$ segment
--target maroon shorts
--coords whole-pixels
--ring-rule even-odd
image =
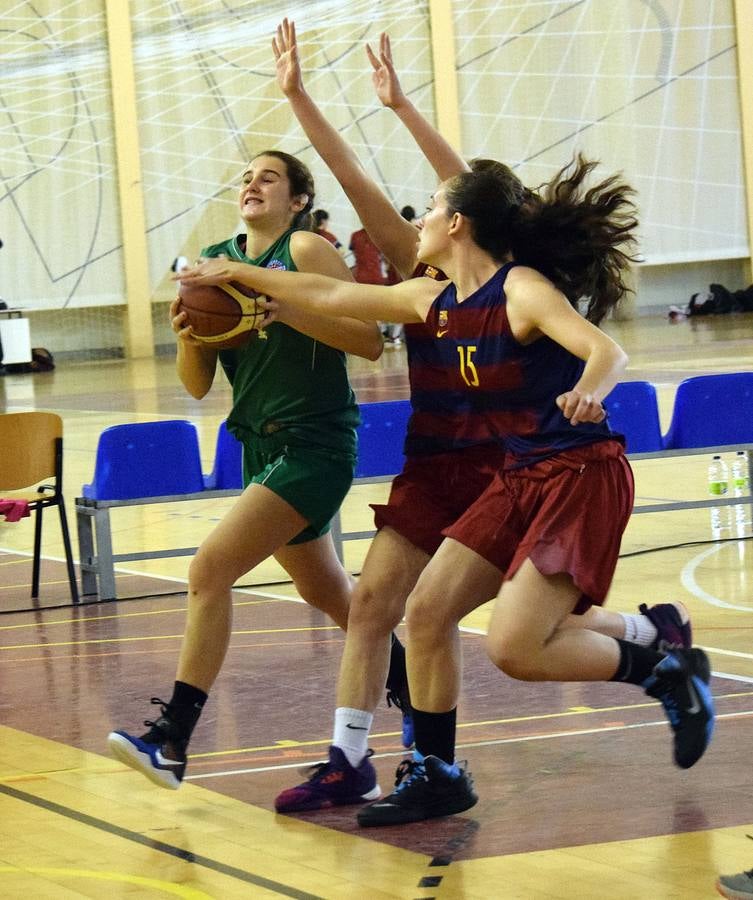
[[[592,604],[602,605],[609,590],[619,554],[621,538],[632,511],[634,487],[632,472],[618,441],[605,441],[565,452],[526,468],[499,472],[490,485],[471,507],[444,531],[445,535],[469,547],[501,570],[506,580],[512,578],[526,559],[530,559],[538,571],[545,575],[568,573],[583,594],[574,612],[583,614]]]
[[[388,503],[384,505],[373,505],[376,529],[390,526],[417,547],[430,555],[434,554],[442,542],[445,530],[469,509],[491,484],[495,476],[502,471],[505,455],[502,449],[487,445],[435,455],[408,458],[401,474],[393,481]]]

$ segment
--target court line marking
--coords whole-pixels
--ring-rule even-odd
[[[46,627],[57,625],[77,624],[139,617],[163,615],[187,612],[188,606],[183,607],[125,613],[121,612],[109,615],[86,616],[57,620],[38,621],[11,625],[0,625],[0,632],[17,629]],[[233,608],[260,605],[267,602],[267,598],[262,597],[258,600],[234,601]],[[119,602],[129,602],[125,599],[120,601],[98,601],[102,603]],[[152,602],[154,598],[145,598]]]
[[[196,865],[206,868],[235,879],[264,888],[274,893],[299,900],[325,900],[316,895],[298,890],[241,869],[149,837],[79,811],[0,783],[0,793],[96,829],[147,847]]]
[[[108,871],[87,870],[76,868],[44,867],[12,866],[0,866],[0,874],[22,875],[29,874],[70,879],[80,878],[123,883],[149,888],[189,900],[212,900],[211,895],[187,885],[174,884],[166,881],[123,873]]]
[[[656,709],[656,701],[651,701],[642,703],[601,707],[575,707],[548,713],[531,714],[523,716],[514,716],[498,719],[457,723],[457,730],[489,726],[500,726],[540,722],[557,718],[565,718],[601,714],[617,714],[644,709]],[[328,737],[306,741],[279,740],[272,744],[189,754],[192,760],[209,759],[213,757],[236,756],[244,754],[321,746],[330,744],[332,740]],[[734,693],[716,694],[715,701],[753,697],[753,691],[743,691]],[[753,683],[753,678],[749,678],[712,672],[715,677]],[[401,732],[373,733],[372,738],[390,738],[398,736]]]
[[[680,579],[682,584],[689,593],[702,601],[714,606],[721,608],[744,612],[753,612],[753,608],[749,606],[742,606],[725,601],[707,592],[699,585],[695,575],[697,567],[707,558],[730,544],[718,544],[696,555],[682,567]]]
[[[0,651],[13,650],[49,648],[69,646],[81,646],[111,644],[121,644],[168,640],[183,639],[185,634],[133,636],[120,638],[108,638],[20,644],[14,645],[0,645]],[[340,631],[339,626],[333,625],[331,626],[309,626],[278,628],[239,630],[232,632],[233,636],[259,634],[291,633],[321,631]]]
[[[748,653],[712,647],[704,646],[704,651],[728,656],[753,660],[753,653]]]
[[[598,735],[613,732],[619,732],[641,728],[667,726],[666,718],[658,721],[608,726],[602,728],[582,729],[572,731],[554,732],[546,734],[521,736],[457,744],[457,750],[473,749],[508,744],[515,744],[579,736]],[[300,769],[303,761],[253,768],[230,769],[219,772],[205,773],[184,776],[184,780],[203,780],[212,778],[279,771],[295,768]],[[716,720],[753,716],[753,710],[717,715]],[[405,757],[408,751],[402,751],[374,753],[372,759],[399,757]],[[304,761],[303,768],[309,768]]]

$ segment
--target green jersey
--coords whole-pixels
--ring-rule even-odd
[[[356,428],[359,423],[359,413],[346,370],[346,354],[303,334],[280,322],[274,322],[241,348],[219,350],[219,358],[233,390],[233,407],[228,418],[228,429],[242,441],[284,429],[291,442],[311,444],[352,453],[356,452]],[[290,229],[256,259],[245,256],[245,236],[241,235],[203,249],[201,255],[207,257],[225,256],[233,260],[268,268],[292,271],[296,270],[290,251],[290,241],[295,229]]]

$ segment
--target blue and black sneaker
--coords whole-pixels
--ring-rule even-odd
[[[474,806],[479,800],[473,789],[473,780],[464,767],[457,764],[451,765],[433,755],[423,757],[415,750],[413,758],[404,760],[398,766],[394,792],[381,800],[364,807],[357,814],[358,823],[363,827],[371,827],[402,824],[460,813]]]
[[[155,721],[145,720],[144,724],[151,729],[140,737],[135,737],[122,730],[111,732],[108,737],[108,745],[113,755],[120,761],[141,773],[158,786],[176,791],[182,782],[187,764],[186,749],[188,743],[183,734],[168,715],[167,703],[157,698],[152,698],[151,703],[161,705],[161,716]]]
[[[690,768],[702,757],[712,737],[715,717],[713,698],[709,687],[710,679],[710,667],[707,655],[701,648],[684,649],[675,647],[665,647],[666,654],[655,666],[652,674],[643,684],[647,694],[661,701],[674,733],[674,756],[676,764],[682,768]]]
[[[402,712],[402,732],[401,741],[403,746],[407,749],[411,749],[414,744],[414,731],[412,709],[407,682],[402,689],[397,691],[392,690],[388,690],[386,699],[388,707],[395,707]]]

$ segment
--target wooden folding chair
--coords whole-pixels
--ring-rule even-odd
[[[58,506],[72,603],[79,603],[79,598],[62,488],[63,448],[63,423],[59,415],[42,412],[0,414],[0,495],[26,500],[35,514],[34,549],[31,594],[32,599],[38,599],[43,511],[46,507]]]

